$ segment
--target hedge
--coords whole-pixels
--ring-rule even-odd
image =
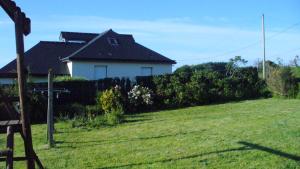
[[[242,68],[238,69],[234,76],[229,76],[223,71],[199,70],[184,69],[173,74],[150,77],[138,77],[134,80],[124,79],[107,79],[95,81],[77,81],[55,82],[53,87],[56,89],[66,89],[71,92],[59,94],[59,97],[54,99],[55,115],[60,116],[69,109],[72,110],[74,106],[78,108],[78,104],[83,105],[83,106],[96,104],[96,97],[98,93],[111,88],[117,85],[121,87],[123,95],[127,98],[127,94],[135,84],[147,87],[153,91],[153,100],[154,104],[151,106],[151,110],[157,110],[182,107],[199,105],[240,100],[250,99],[267,96],[269,94],[266,89],[266,84],[258,76],[257,68],[250,67],[248,68]],[[46,119],[46,115],[47,101],[46,94],[34,93],[30,95],[31,113],[33,122],[44,122]],[[39,83],[37,84],[30,84],[29,88],[32,92],[35,89],[47,89],[47,83]],[[133,109],[128,104],[125,108],[127,113],[132,113]],[[150,111],[149,106],[147,109],[138,111]]]

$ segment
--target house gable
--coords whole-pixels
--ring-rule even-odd
[[[94,61],[125,62],[133,62],[150,63],[175,64],[176,62],[160,54],[141,45],[136,43],[132,35],[119,34],[111,30],[109,30],[101,34],[100,34],[92,40],[90,41],[77,51],[73,53],[69,56],[63,59],[65,61],[71,60],[82,61]],[[112,38],[116,44],[110,43]]]

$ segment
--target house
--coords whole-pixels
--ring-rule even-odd
[[[82,77],[89,80],[93,80],[118,77],[133,78],[137,76],[144,76],[168,74],[172,73],[172,65],[177,63],[176,62],[158,53],[143,46],[136,42],[132,35],[123,34],[119,34],[111,30],[109,30],[99,34],[89,33],[61,32],[60,37],[60,41],[56,42],[41,41],[25,53],[24,62],[31,79],[35,82],[46,82],[48,70],[51,68],[56,76],[61,76]],[[13,83],[17,76],[16,71],[16,60],[14,60],[0,69],[0,84],[9,84]]]

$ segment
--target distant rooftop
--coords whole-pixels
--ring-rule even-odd
[[[63,32],[65,31],[61,32],[60,36],[60,40],[63,41],[68,42],[73,41],[77,42],[75,41],[84,42],[88,42],[95,38],[96,37],[100,35],[96,33],[87,33],[71,32]]]

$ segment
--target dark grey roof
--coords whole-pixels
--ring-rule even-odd
[[[25,65],[27,69],[28,69],[30,74],[38,76],[39,75],[47,75],[48,71],[50,68],[53,70],[54,74],[61,75],[65,75],[69,74],[66,64],[61,62],[60,57],[65,57],[69,55],[77,50],[83,46],[84,44],[80,43],[76,43],[54,42],[47,42],[44,41],[40,42],[25,53],[24,60]],[[1,69],[0,70],[0,76],[6,76],[4,77],[11,76],[16,76],[16,60],[14,60],[8,64]]]
[[[136,43],[132,35],[119,34],[111,30],[104,33],[100,34],[77,51],[73,53],[69,56],[62,60],[75,60],[98,61],[114,61],[118,62],[122,61],[133,62],[141,62],[158,63],[162,63],[175,64],[176,62],[160,54],[141,45]],[[107,39],[112,38],[117,39],[118,45],[111,45]]]
[[[177,62],[168,58],[135,42],[133,35],[119,34],[111,30],[109,30],[100,34],[90,33],[62,32],[60,38],[66,42],[48,42],[42,41],[33,47],[25,53],[24,62],[26,67],[29,71],[29,73],[36,76],[40,75],[42,76],[47,75],[49,68],[53,69],[54,74],[59,75],[65,75],[69,74],[67,66],[64,61],[72,60],[89,61],[101,61],[124,62],[142,62],[151,63],[174,64]],[[0,70],[0,77],[12,77],[16,76],[16,60],[14,60],[1,69]],[[108,38],[112,38],[117,39],[118,45],[110,45]],[[77,43],[79,42],[86,42],[84,43]]]
[[[63,32],[65,31],[61,32],[60,36],[60,40],[68,42],[66,41],[81,41],[88,42],[90,41],[99,35],[100,34],[92,33],[87,33],[71,32]]]

